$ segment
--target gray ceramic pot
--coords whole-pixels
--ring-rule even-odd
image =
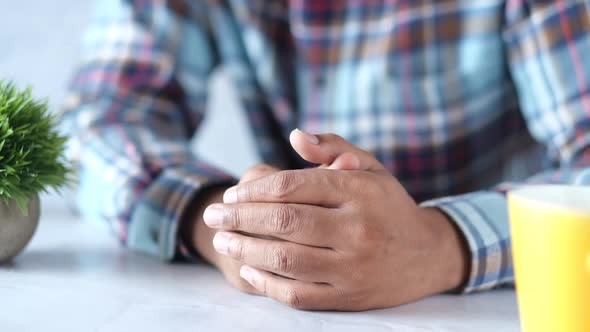
[[[18,207],[15,201],[11,201],[7,204],[0,200],[0,263],[9,261],[21,252],[30,241],[37,227],[40,214],[40,204],[38,196],[36,195],[29,203],[28,214],[26,217]]]

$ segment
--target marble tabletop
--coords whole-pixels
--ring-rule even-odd
[[[51,202],[45,205],[40,226],[32,242],[25,252],[8,265],[0,267],[0,331],[143,331],[263,331],[268,330],[295,331],[477,331],[520,331],[514,290],[506,289],[468,296],[442,295],[400,307],[356,313],[308,312],[291,309],[269,299],[240,293],[227,285],[220,274],[209,266],[177,263],[169,264],[122,249],[104,228],[82,222],[64,209],[52,206]]]

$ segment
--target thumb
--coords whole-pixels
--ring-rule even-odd
[[[319,164],[326,168],[341,170],[354,170],[383,171],[385,169],[380,162],[367,152],[353,145],[340,136],[333,134],[327,134],[313,135],[296,129],[291,132],[290,139],[291,144],[297,153],[304,159],[312,163]]]

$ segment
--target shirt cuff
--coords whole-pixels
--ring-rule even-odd
[[[131,213],[129,224],[128,244],[129,248],[155,256],[167,261],[172,260],[178,250],[184,255],[188,255],[188,250],[182,248],[178,240],[178,231],[180,221],[193,198],[201,191],[211,186],[228,185],[235,183],[234,179],[229,175],[215,169],[198,166],[184,165],[165,169],[146,189]]]
[[[468,281],[460,291],[466,293],[490,289],[514,280],[507,206],[506,196],[496,192],[482,191],[461,195],[431,200],[421,203],[420,206],[438,208],[447,214],[456,224],[463,234],[471,255],[471,266]]]

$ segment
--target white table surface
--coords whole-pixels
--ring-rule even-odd
[[[123,250],[104,229],[81,222],[63,209],[46,206],[37,233],[27,250],[12,263],[0,268],[0,331],[77,331],[266,331],[270,330],[293,331],[501,331],[520,331],[514,291],[509,289],[468,296],[443,295],[395,308],[357,313],[307,312],[294,310],[265,298],[243,294],[227,285],[220,274],[209,266],[182,264],[166,264],[152,258]]]

